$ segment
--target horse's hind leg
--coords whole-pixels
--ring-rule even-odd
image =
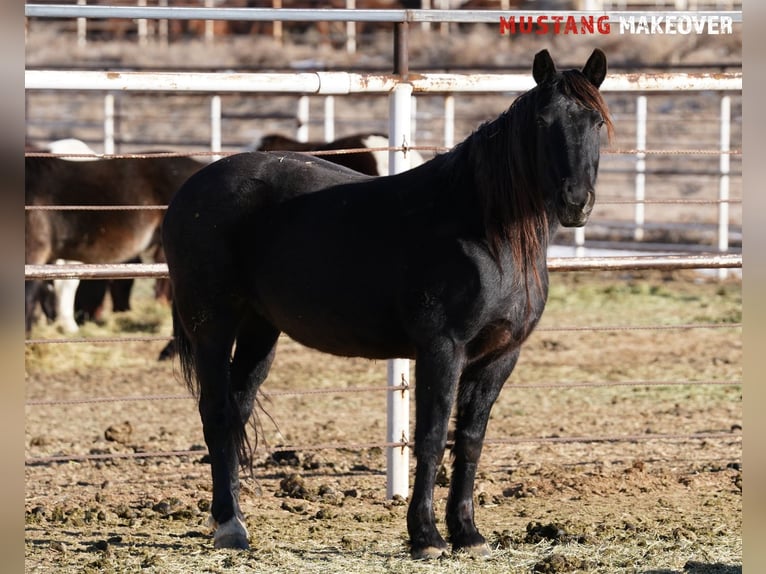
[[[457,417],[453,455],[453,470],[446,512],[446,519],[452,545],[454,550],[464,550],[472,554],[485,556],[489,554],[485,539],[478,531],[474,522],[473,492],[475,476],[491,409],[501,390],[516,364],[519,354],[518,350],[488,360],[483,360],[466,368],[461,378],[458,390],[457,409]]]
[[[231,365],[231,381],[235,399],[240,411],[241,420],[246,423],[252,415],[253,408],[258,389],[267,376],[275,355],[279,331],[259,316],[251,315],[240,325],[237,336],[235,350]]]
[[[239,465],[251,459],[246,432],[246,425],[252,413],[256,395],[261,384],[265,380],[274,357],[279,332],[260,318],[249,316],[239,325],[236,341],[236,348],[228,371],[230,392],[226,398],[218,394],[217,399],[227,400],[223,406],[210,396],[200,396],[200,410],[213,468],[213,503],[211,508],[212,518],[217,526],[214,537],[215,548],[248,548],[248,533],[239,503]],[[219,459],[213,457],[214,445],[223,446]],[[226,411],[225,422],[220,418],[222,411]]]
[[[226,304],[222,299],[214,305],[200,298],[188,301],[186,297],[178,297],[176,303],[177,307],[173,322],[180,321],[184,328],[174,325],[177,339],[182,341],[179,347],[181,361],[185,374],[191,366],[194,371],[194,378],[188,381],[192,389],[198,392],[200,413],[205,441],[208,448],[213,486],[211,513],[213,521],[218,528],[216,532],[216,547],[220,538],[225,547],[248,548],[247,535],[239,508],[238,493],[239,454],[242,442],[240,412],[234,397],[230,370],[231,366],[231,353],[241,316],[240,310]]]
[[[252,453],[248,447],[245,425],[251,416],[258,389],[265,379],[274,358],[279,331],[258,317],[250,317],[241,324],[237,335],[235,352],[231,363],[230,380],[234,400],[239,413],[238,426],[235,432],[239,438],[239,459],[242,463],[247,460],[251,461]],[[216,548],[247,548],[247,532],[238,502],[239,494],[239,480],[237,469],[232,469],[230,480],[230,489],[235,507],[235,515],[224,521],[224,515],[216,515],[214,506],[213,519],[218,525],[214,538]],[[214,498],[215,496],[215,477],[214,479]]]

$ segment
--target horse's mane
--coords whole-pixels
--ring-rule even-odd
[[[502,246],[508,243],[522,280],[527,284],[530,271],[539,287],[540,279],[537,267],[547,248],[548,220],[542,192],[534,183],[533,173],[535,146],[530,137],[535,128],[535,98],[539,97],[540,89],[536,87],[518,97],[505,112],[495,119],[484,124],[452,151],[457,154],[467,153],[476,196],[483,221],[485,237],[489,251],[497,261],[500,257]],[[563,94],[573,98],[583,106],[601,112],[610,140],[613,133],[613,126],[607,105],[598,89],[578,70],[563,71],[555,80]]]

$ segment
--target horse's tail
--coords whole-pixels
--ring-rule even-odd
[[[195,357],[192,348],[191,342],[183,327],[177,308],[175,300],[173,300],[171,304],[173,329],[173,345],[178,356],[181,369],[182,376],[186,385],[190,391],[195,397],[199,397],[199,383],[196,377],[196,368]]]
[[[183,326],[174,298],[171,304],[173,331],[173,339],[169,345],[178,356],[183,379],[190,392],[199,400],[201,390],[199,381],[196,375],[196,361],[191,342]],[[241,399],[229,388],[227,397],[225,402],[227,411],[225,418],[232,423],[234,447],[238,453],[240,464],[251,472],[254,450],[257,443],[257,416],[252,420],[256,435],[255,445],[251,443],[245,427],[248,421],[243,419],[238,405]]]

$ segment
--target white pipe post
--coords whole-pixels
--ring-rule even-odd
[[[454,94],[447,94],[444,98],[444,146],[451,149],[454,145],[454,137],[455,131],[454,127],[455,113],[455,109]]]
[[[333,94],[325,97],[324,104],[324,138],[326,142],[332,142],[335,138],[335,103]]]
[[[431,0],[421,0],[421,9],[426,10],[431,10]],[[431,23],[427,21],[423,21],[421,24],[421,29],[425,32],[429,32],[431,28]]]
[[[167,18],[159,19],[158,26],[158,34],[160,41],[163,46],[167,45],[169,41],[169,22]],[[161,7],[168,7],[168,0],[158,0],[158,5]]]
[[[409,488],[409,446],[405,446],[409,441],[410,432],[409,409],[409,359],[389,359],[387,363],[387,385],[396,387],[403,386],[402,390],[389,390],[387,397],[387,443],[402,443],[402,446],[388,446],[387,451],[387,498],[390,499],[397,495],[407,499]]]
[[[104,154],[110,155],[115,153],[115,101],[114,94],[108,93],[104,96]]]
[[[309,142],[309,115],[310,103],[308,95],[303,95],[299,97],[297,105],[297,118],[298,126],[296,132],[296,139],[300,142]]]
[[[396,149],[389,150],[389,173],[394,174],[408,170],[410,166],[410,159],[405,150],[411,145],[412,138],[411,131],[412,125],[411,116],[413,88],[411,84],[399,83],[394,88],[390,96],[389,121],[389,146]]]
[[[585,249],[584,245],[585,241],[585,227],[578,227],[574,229],[575,255],[575,257],[583,257],[585,254]]]
[[[84,47],[87,42],[87,19],[82,17],[78,17],[76,21],[77,29],[77,45],[80,47]],[[77,5],[86,6],[86,0],[77,0]]]
[[[435,0],[436,9],[443,10],[450,10],[449,0]],[[450,31],[450,22],[442,21],[440,24],[440,35],[445,36],[449,35]]]
[[[406,498],[409,490],[409,448],[406,444],[410,436],[409,411],[409,359],[390,359],[387,364],[387,386],[392,387],[406,386],[401,390],[389,390],[387,396],[387,443],[402,443],[402,446],[393,446],[387,448],[387,498],[392,498],[397,495]],[[409,160],[404,150],[410,143],[412,88],[410,84],[401,83],[396,85],[390,96],[389,123],[389,146],[401,148],[389,150],[389,174],[395,174],[409,169]],[[405,277],[394,277],[394,281],[405,281]]]
[[[215,22],[212,20],[205,20],[204,25],[204,38],[206,43],[212,43],[214,36],[214,28]],[[214,8],[214,0],[204,0],[204,8]]]
[[[222,112],[221,99],[220,95],[214,95],[211,99],[211,152],[221,152],[222,136]],[[218,161],[222,156],[217,154],[212,156],[212,161]]]
[[[355,54],[357,50],[357,23],[354,21],[348,21],[346,24],[346,50],[348,54]],[[351,10],[356,9],[356,0],[346,0],[346,9]]]
[[[282,21],[274,21],[272,24],[272,34],[275,41],[281,44],[283,41],[283,25]],[[272,7],[275,9],[282,9],[282,0],[272,0]]]
[[[639,150],[636,155],[635,196],[636,203],[635,210],[635,221],[636,227],[634,231],[634,240],[641,241],[644,236],[645,210],[645,175],[646,165],[645,156],[647,127],[647,98],[643,95],[638,95],[636,101],[636,149]]]
[[[148,40],[148,19],[142,18],[137,20],[137,33],[139,41],[139,45],[146,45]],[[147,0],[137,0],[137,7],[147,7]]]
[[[721,152],[720,159],[719,204],[719,215],[718,248],[720,252],[727,252],[729,245],[728,238],[729,230],[730,166],[730,156],[731,100],[730,95],[723,95],[721,99],[720,112],[720,148]],[[719,269],[718,274],[719,279],[725,279],[728,274],[727,269]]]

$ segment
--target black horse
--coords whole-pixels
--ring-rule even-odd
[[[433,489],[445,447],[451,408],[457,403],[452,475],[445,522],[453,548],[483,555],[489,549],[475,525],[472,491],[490,410],[516,363],[521,346],[540,318],[547,296],[546,247],[557,226],[584,226],[594,204],[602,124],[612,129],[607,107],[598,89],[607,72],[604,53],[595,49],[582,70],[557,71],[547,50],[536,54],[532,71],[537,86],[516,99],[503,115],[485,124],[455,148],[410,171],[388,177],[370,178],[305,154],[253,152],[224,158],[193,175],[173,198],[161,229],[174,292],[173,310],[174,332],[185,380],[196,394],[212,467],[215,547],[247,548],[248,536],[239,505],[238,463],[250,460],[251,448],[245,429],[259,387],[268,374],[280,331],[306,345],[336,355],[375,358],[407,357],[416,359],[416,473],[407,519],[413,558],[441,557],[448,549],[434,522]]]

